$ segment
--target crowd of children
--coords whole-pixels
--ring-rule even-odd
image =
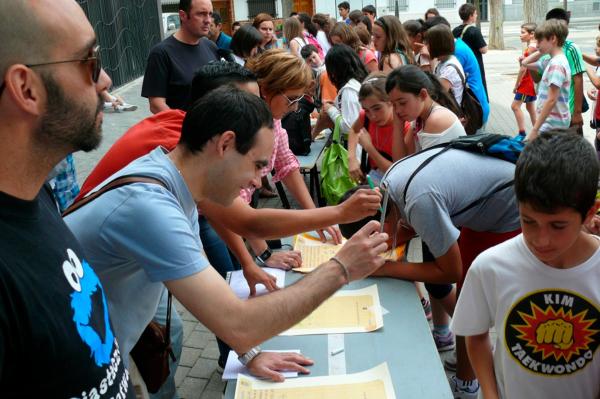
[[[511,106],[517,121],[519,139],[529,142],[515,163],[446,146],[473,132],[473,106],[481,117],[476,133],[485,133],[490,110],[483,60],[488,47],[476,23],[478,10],[470,3],[459,7],[462,24],[453,30],[436,9],[428,9],[424,19],[404,21],[390,15],[378,16],[372,4],[351,12],[349,2],[338,3],[339,21],[322,14],[295,13],[283,22],[283,37],[276,36],[273,16],[261,12],[249,24],[236,24],[231,39],[221,31],[221,21],[208,0],[180,1],[181,29],[151,50],[142,93],[154,115],[131,127],[109,150],[84,183],[76,204],[100,189],[103,195],[81,210],[73,207],[64,220],[80,241],[106,290],[112,323],[127,368],[135,362],[128,356],[150,319],[164,325],[171,302],[165,286],[218,336],[220,368],[233,347],[255,375],[279,381],[286,366],[303,373],[311,361],[299,355],[261,353],[256,345],[297,321],[339,287],[333,273],[342,271],[346,283],[370,274],[415,281],[427,317],[433,322],[432,338],[440,352],[456,349],[456,360],[446,364],[457,372],[449,382],[455,398],[600,397],[600,363],[595,354],[600,342],[599,239],[588,232],[597,232],[600,137],[600,106],[596,106],[592,123],[597,130],[596,151],[580,136],[586,104],[582,79],[586,71],[595,87],[600,88],[600,74],[583,64],[600,67],[600,35],[595,55],[584,55],[568,38],[569,15],[563,9],[552,9],[542,24],[523,23],[520,38],[524,45]],[[353,189],[340,204],[317,209],[299,171],[299,163],[293,152],[305,153],[317,134],[338,127],[347,150],[347,174],[357,185],[375,182],[390,200],[389,212],[384,215],[386,233],[379,233],[376,222],[350,231],[342,225],[373,217],[383,194],[370,189]],[[343,238],[337,223],[351,239],[339,256],[295,286],[242,306],[225,291],[223,279],[209,270],[212,264],[224,278],[225,272],[242,267],[252,293],[259,282],[276,292],[275,280],[258,265],[288,269],[302,265],[301,255],[294,251],[272,252],[265,238],[286,236],[311,229],[339,244]],[[304,210],[255,209],[250,205],[255,189],[268,184],[271,173],[274,182],[282,181]],[[395,243],[408,244],[417,237],[422,241],[422,260],[385,261],[379,257],[389,234]],[[104,190],[111,180],[144,173],[156,181]],[[168,317],[177,359],[181,353],[182,323],[177,314]],[[290,309],[283,317],[262,314],[279,299]],[[174,368],[158,394],[175,398]],[[222,312],[237,309],[243,320],[232,326]],[[127,106],[103,90],[107,102],[116,108]],[[533,127],[527,132],[522,106],[524,102]],[[490,342],[489,331],[494,326],[498,335],[495,345]],[[0,395],[5,385],[0,355]],[[298,297],[315,298],[301,307]],[[597,104],[597,90],[587,94]],[[356,241],[370,250],[360,253]],[[158,223],[165,232],[154,232]]]

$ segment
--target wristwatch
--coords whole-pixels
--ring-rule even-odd
[[[267,260],[271,257],[272,253],[272,251],[267,247],[263,253],[255,257],[257,263],[262,266],[267,266],[266,263]]]
[[[241,363],[245,366],[249,363],[257,356],[262,352],[260,347],[256,346],[244,354],[239,356],[238,359]]]

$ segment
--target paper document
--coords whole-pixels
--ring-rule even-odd
[[[379,299],[377,286],[375,284],[365,288],[353,290],[343,290],[339,291],[323,303],[302,321],[290,329],[279,335],[300,335],[346,333],[367,332],[375,331],[383,326],[382,310]]]
[[[387,363],[383,363],[378,366],[360,373],[333,376],[307,377],[277,383],[258,380],[251,377],[240,376],[237,381],[235,399],[305,399],[309,398],[330,399],[395,399],[395,394]]]
[[[294,236],[294,250],[299,251],[302,256],[302,267],[292,269],[293,271],[303,273],[308,273],[312,271],[320,265],[330,260],[343,246],[343,245],[347,240],[343,239],[342,243],[337,245],[333,244],[330,242],[322,243],[319,238],[313,236],[307,233],[305,233]],[[403,254],[404,246],[399,246],[394,252],[390,251],[386,252],[384,258],[392,260],[398,260]]]
[[[250,295],[250,289],[241,269],[237,271],[228,272],[227,276],[227,280],[231,288],[238,297],[242,299],[247,299]],[[276,285],[280,288],[284,288],[285,280],[285,271],[280,269],[266,267],[262,269],[267,273],[276,277]],[[256,295],[259,296],[269,292],[263,284],[256,284]]]
[[[248,370],[238,359],[237,353],[232,350],[229,353],[225,368],[224,369],[222,377],[222,380],[230,380],[237,379],[239,374],[247,376],[252,376]],[[294,378],[298,376],[298,372],[294,371],[285,371],[280,373],[286,378]],[[300,350],[263,350],[263,352],[283,352],[300,353]]]

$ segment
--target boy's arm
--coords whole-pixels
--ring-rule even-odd
[[[538,67],[537,63],[542,56],[542,55],[538,50],[527,57],[520,61],[522,66],[529,70],[533,79],[536,83],[540,81],[541,77]]]
[[[586,72],[589,78],[591,83],[597,88],[600,88],[600,77],[596,76],[595,72],[590,68],[592,67],[587,66],[586,68]]]
[[[518,87],[519,87],[524,76],[527,71],[527,68],[523,67],[520,67],[519,70],[515,84],[513,92],[514,93],[516,94],[517,92]]]
[[[488,331],[482,334],[465,337],[466,341],[467,351],[470,361],[481,387],[482,394],[485,399],[497,399],[499,398],[497,385],[495,375],[493,360],[492,347]]]
[[[538,116],[537,117],[536,122],[526,140],[533,141],[538,135],[539,129],[545,121],[549,114],[556,104],[559,95],[560,89],[557,85],[551,84],[548,91],[548,97],[543,106]]]

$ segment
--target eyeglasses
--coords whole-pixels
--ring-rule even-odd
[[[99,79],[100,73],[102,69],[101,61],[99,56],[100,46],[98,45],[92,49],[92,53],[90,56],[83,59],[74,59],[41,63],[33,64],[25,64],[26,67],[31,68],[41,66],[60,64],[67,63],[78,62],[85,63],[89,63],[91,72],[91,77],[93,82],[97,83]],[[0,96],[5,88],[5,81],[0,86]]]
[[[280,94],[286,99],[288,103],[288,107],[291,108],[295,105],[300,102],[305,95],[303,94],[295,98],[291,99],[288,97],[283,93]]]

